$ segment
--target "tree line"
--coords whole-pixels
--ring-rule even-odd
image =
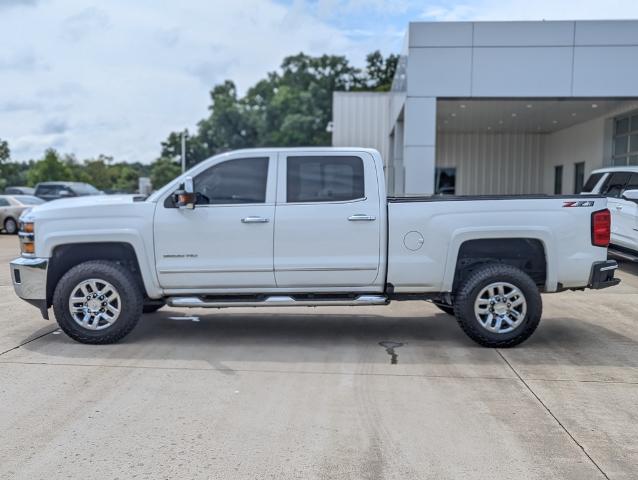
[[[386,91],[390,89],[398,58],[396,55],[383,56],[378,50],[367,55],[364,69],[353,67],[345,56],[325,55],[313,57],[302,53],[284,58],[279,70],[269,73],[246,91],[245,95],[239,96],[234,82],[227,80],[213,87],[210,93],[209,115],[198,122],[195,131],[187,132],[186,156],[188,168],[211,156],[226,151],[240,148],[263,147],[326,146],[331,144],[330,122],[332,118],[332,91]],[[112,157],[104,155],[80,161],[74,156],[47,149],[42,158],[23,162],[12,161],[9,145],[0,138],[0,190],[11,185],[34,185],[38,182],[52,180],[81,181],[93,184],[97,188],[106,192],[134,192],[137,188],[139,176],[150,176],[154,188],[159,188],[180,174],[181,132],[171,132],[161,144],[161,155],[150,164],[115,161]]]

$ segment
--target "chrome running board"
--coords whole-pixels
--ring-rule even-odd
[[[388,298],[384,295],[359,295],[351,298],[339,297],[330,298],[324,296],[317,298],[302,297],[296,298],[286,295],[274,295],[261,298],[231,299],[221,297],[217,298],[205,297],[168,297],[167,304],[174,307],[203,308],[251,307],[264,307],[269,306],[273,307],[286,306],[353,306],[376,305],[384,305],[388,303]]]

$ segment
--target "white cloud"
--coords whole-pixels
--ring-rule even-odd
[[[3,33],[3,47],[0,53],[0,137],[9,141],[15,158],[22,160],[39,157],[47,146],[58,146],[82,159],[102,153],[114,155],[117,160],[149,162],[158,156],[161,142],[170,131],[192,126],[207,113],[210,88],[226,78],[234,79],[242,92],[269,71],[276,69],[284,56],[302,51],[313,54],[332,53],[354,55],[362,58],[366,48],[354,42],[341,30],[315,18],[305,8],[292,8],[266,0],[161,2],[149,0],[104,2],[75,0],[53,0],[38,2],[14,2],[12,8],[4,8],[0,17],[0,29]]]
[[[235,80],[241,92],[279,65],[284,56],[302,51],[311,54],[342,54],[361,65],[365,54],[377,48],[385,52],[398,50],[408,21],[422,18],[438,20],[486,20],[638,17],[637,0],[461,0],[233,0],[193,0],[171,1],[143,0],[0,0],[2,43],[0,50],[0,138],[8,140],[15,158],[22,160],[41,156],[44,149],[53,146],[84,159],[104,152],[120,160],[150,162],[159,155],[160,143],[170,131],[192,127],[207,114],[209,91],[214,84],[228,78]]]

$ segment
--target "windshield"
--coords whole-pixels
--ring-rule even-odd
[[[94,195],[98,195],[102,193],[90,184],[79,183],[81,184],[73,184],[72,189],[77,195],[81,196]]]
[[[28,195],[18,195],[14,196],[15,201],[16,200],[20,203],[24,205],[38,205],[44,203],[44,200],[41,199],[37,197]]]

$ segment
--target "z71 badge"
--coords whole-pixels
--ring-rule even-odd
[[[565,201],[563,205],[564,208],[575,207],[590,207],[594,206],[594,201]]]

